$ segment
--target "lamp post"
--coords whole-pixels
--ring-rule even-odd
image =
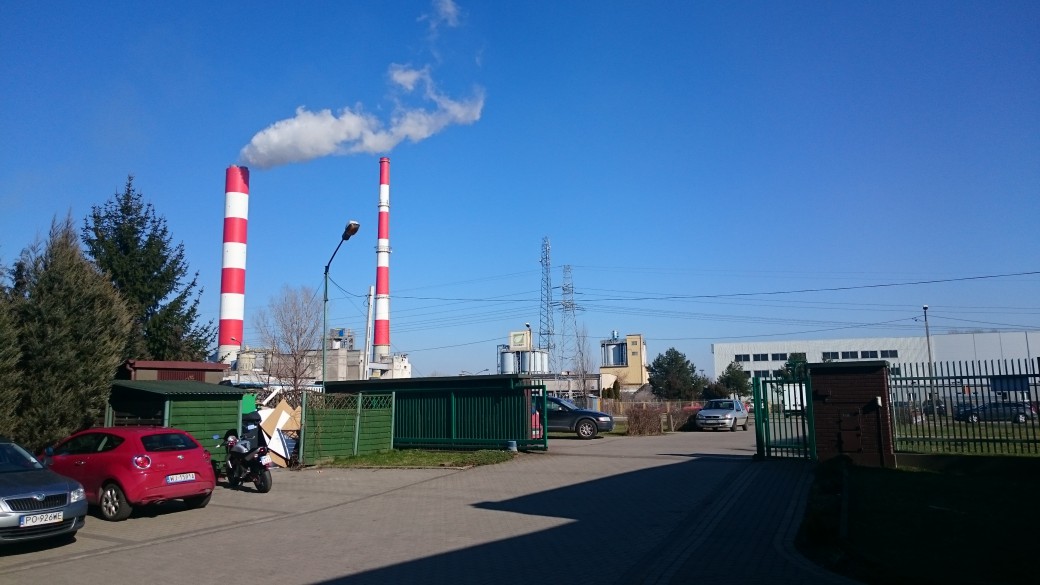
[[[929,382],[928,380],[929,397],[932,407],[932,420],[938,420],[937,416],[938,412],[937,407],[937,402],[935,396],[933,384],[933,361],[930,340],[930,331],[927,317],[928,305],[923,305],[924,321],[926,336],[926,341],[928,356],[928,370]]]
[[[329,272],[332,261],[343,243],[358,232],[360,225],[357,221],[351,220],[346,224],[340,240],[324,269],[323,302],[323,322],[321,334],[322,352],[322,389],[325,390],[326,386],[327,356],[327,313]],[[304,465],[304,428],[307,406],[307,393],[305,389],[302,396],[301,417],[301,432],[299,440],[300,447],[299,452],[300,465]]]

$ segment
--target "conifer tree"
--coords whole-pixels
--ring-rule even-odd
[[[108,274],[112,283],[124,298],[133,318],[133,325],[122,357],[128,359],[173,360],[193,361],[204,359],[216,333],[212,321],[200,324],[198,309],[202,291],[197,285],[198,272],[189,279],[183,244],[172,245],[165,219],[157,214],[151,203],[144,203],[142,194],[134,188],[132,175],[127,178],[124,190],[101,206],[94,206],[84,225],[82,236],[87,254],[100,269]]]
[[[28,248],[17,262],[13,301],[19,347],[22,353],[19,368],[24,383],[16,414],[20,418],[17,439],[27,447],[38,449],[74,431],[102,422],[113,379],[120,364],[130,322],[130,316],[121,297],[104,275],[82,256],[72,219],[52,223],[49,239],[41,252],[36,248]]]
[[[18,364],[21,353],[19,348],[17,332],[12,312],[12,301],[7,290],[0,288],[0,434],[5,434],[10,438],[17,434],[17,424],[18,420],[16,413],[21,397],[21,382],[18,369]]]

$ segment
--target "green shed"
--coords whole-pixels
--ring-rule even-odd
[[[532,401],[532,396],[545,395],[545,386],[524,375],[479,375],[465,376],[327,382],[327,393],[393,393],[395,397],[393,417],[393,448],[504,448],[515,441],[516,447],[546,449],[548,445],[544,429],[545,411],[536,413],[538,401]]]
[[[218,434],[222,437],[227,430],[240,428],[244,390],[230,386],[186,380],[159,381],[151,380],[117,380],[113,383],[105,418],[105,426],[135,426],[139,425],[171,427],[186,431],[211,452],[215,461],[222,462],[225,454],[217,448],[213,436]]]

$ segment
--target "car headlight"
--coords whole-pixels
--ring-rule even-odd
[[[698,413],[697,416],[698,419],[702,419],[705,418],[704,414],[702,413]]]
[[[70,503],[78,502],[79,501],[85,499],[85,492],[84,488],[80,487],[75,489],[70,492]]]
[[[601,417],[597,417],[597,420],[601,422],[609,422],[612,420],[610,416],[599,416]]]
[[[728,413],[724,415],[724,418],[729,419],[735,418],[733,417],[735,416],[731,413]]]

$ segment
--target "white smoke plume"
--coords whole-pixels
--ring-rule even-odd
[[[325,156],[364,153],[387,153],[404,140],[418,142],[433,135],[451,125],[471,124],[480,119],[484,103],[483,90],[478,87],[471,98],[464,100],[454,100],[436,90],[428,68],[416,69],[394,63],[388,72],[391,82],[409,94],[423,87],[422,99],[431,105],[433,109],[397,107],[390,117],[389,124],[385,126],[379,119],[363,112],[361,106],[343,108],[337,115],[328,109],[315,112],[299,106],[294,117],[278,121],[256,134],[240,153],[240,161],[252,167],[269,168],[290,163],[306,161]]]

